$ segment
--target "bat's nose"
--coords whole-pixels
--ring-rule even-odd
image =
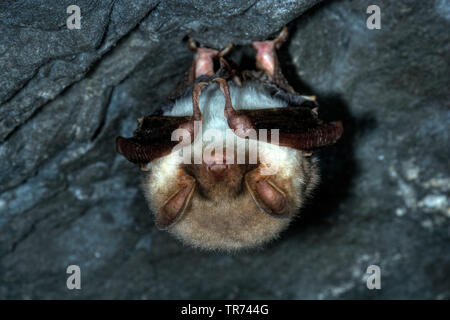
[[[227,176],[231,170],[232,162],[227,158],[225,149],[222,153],[213,151],[210,155],[205,156],[203,159],[203,166],[207,175],[215,180],[220,180]]]
[[[212,164],[210,165],[204,164],[207,174],[211,176],[217,180],[219,180],[227,175],[230,170],[230,166],[226,164]]]
[[[203,165],[207,174],[208,175],[216,180],[220,180],[220,178],[222,178],[227,175],[227,174],[230,169],[230,164],[226,164],[226,159],[220,155],[213,155],[211,158],[205,159],[204,158]]]
[[[210,154],[206,153],[203,156],[203,163],[208,166],[218,165],[223,164],[231,164],[231,162],[227,160],[226,150],[224,149],[223,148],[222,152],[216,152],[214,149]],[[233,159],[228,159],[231,160]]]
[[[216,152],[212,151],[211,153],[205,152],[203,155],[203,160],[201,164],[192,164],[184,166],[184,170],[190,175],[195,178],[200,192],[207,197],[221,199],[224,193],[230,192],[234,195],[241,191],[243,178],[247,168],[246,164],[237,164],[232,159],[236,159],[235,155],[229,153],[227,159],[227,153],[224,149],[223,152]]]

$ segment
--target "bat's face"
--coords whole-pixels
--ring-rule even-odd
[[[210,249],[226,249],[230,250],[258,245],[274,238],[288,225],[317,181],[317,170],[312,157],[305,157],[302,151],[256,140],[248,140],[231,133],[224,112],[225,99],[217,84],[209,86],[201,96],[199,105],[203,116],[201,123],[201,132],[192,144],[152,162],[150,171],[145,175],[143,183],[145,193],[151,208],[155,215],[157,226],[167,229],[178,237],[195,246]],[[232,103],[236,109],[258,110],[270,107],[281,108],[286,106],[285,102],[273,98],[261,88],[250,85],[242,87],[231,87]],[[176,102],[174,109],[164,115],[171,116],[185,116],[192,112],[192,102],[188,97]],[[196,164],[194,157],[195,150],[201,150],[201,162]],[[192,155],[183,158],[185,152]]]
[[[221,52],[206,48],[196,48],[191,40],[190,44],[196,52],[193,63],[184,83],[172,101],[171,108],[162,115],[153,115],[139,119],[139,125],[132,138],[117,137],[116,146],[118,152],[147,171],[143,181],[143,187],[158,228],[168,230],[184,242],[200,248],[232,250],[260,245],[276,237],[292,220],[318,181],[317,167],[311,150],[333,143],[342,135],[342,122],[325,123],[318,118],[317,105],[314,98],[297,94],[282,75],[278,65],[275,50],[286,36],[285,28],[279,37],[273,41],[254,42],[253,47],[257,50],[256,63],[259,73],[237,73],[223,57],[230,47]],[[213,59],[219,60],[220,67],[216,72]]]

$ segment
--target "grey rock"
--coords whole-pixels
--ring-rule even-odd
[[[373,3],[364,0],[320,1],[77,1],[83,16],[81,30],[67,30],[65,23],[67,16],[65,3],[32,0],[0,2],[0,216],[0,299],[73,299],[84,298],[163,299],[204,298],[335,299],[356,298],[379,299],[405,298],[450,299],[450,227],[448,151],[449,147],[449,49],[450,6],[447,1],[379,1],[382,15],[380,31],[366,28],[366,7]],[[202,252],[185,246],[166,233],[156,230],[139,186],[139,170],[114,152],[114,138],[118,135],[129,136],[135,128],[137,118],[154,112],[180,80],[192,57],[183,38],[191,36],[204,45],[220,48],[231,42],[242,46],[272,36],[285,24],[289,24],[291,36],[279,53],[281,63],[290,82],[302,93],[318,95],[323,118],[344,120],[345,134],[341,142],[320,152],[322,183],[310,204],[279,240],[261,249],[232,254]],[[68,290],[66,268],[72,264],[80,265],[82,272],[82,290]],[[382,290],[368,290],[365,283],[367,266],[380,265]],[[232,57],[238,60],[246,56],[246,49],[237,47]]]

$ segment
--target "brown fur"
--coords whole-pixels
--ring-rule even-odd
[[[318,181],[317,167],[313,158],[303,156],[301,151],[289,150],[289,158],[279,166],[278,173],[269,178],[286,194],[290,209],[288,218],[280,219],[264,213],[256,203],[243,183],[244,173],[248,171],[247,165],[236,165],[239,172],[233,179],[239,176],[239,183],[227,181],[223,183],[211,183],[201,171],[193,173],[197,181],[197,187],[184,213],[168,231],[188,244],[204,249],[233,251],[244,248],[259,246],[276,238],[282,230],[284,230],[298,213],[306,198],[314,188]],[[179,185],[180,176],[186,175],[185,165],[175,164],[167,165],[170,161],[170,155],[154,162],[151,171],[145,176],[143,184],[146,196],[153,212],[156,216],[161,208]],[[171,166],[178,167],[172,174],[168,171]],[[162,172],[166,172],[164,181],[158,177]],[[200,192],[203,188],[206,192]]]
[[[155,160],[151,159],[151,170],[145,173],[143,184],[144,191],[151,210],[154,214],[157,227],[167,230],[179,239],[188,244],[202,249],[231,251],[259,246],[276,238],[289,224],[297,214],[318,183],[319,176],[316,158],[302,151],[334,142],[330,139],[322,141],[326,135],[322,132],[308,130],[308,134],[317,139],[293,134],[285,147],[266,144],[258,140],[258,164],[254,165],[231,164],[227,166],[222,166],[214,160],[200,164],[182,164],[177,151]],[[213,75],[213,59],[219,59],[221,67],[208,82],[218,82],[225,98],[225,115],[229,127],[239,127],[254,126],[253,122],[245,122],[233,108],[227,81],[233,80],[241,87],[245,87],[245,83],[239,79],[239,75],[222,57],[226,50],[220,53],[216,50],[197,48],[191,40],[191,47],[206,54],[196,56],[183,84],[177,88],[172,98],[177,100],[188,86],[193,86],[193,112],[197,120],[202,118],[199,107],[200,89],[206,83],[196,82],[196,77]],[[257,65],[263,78],[259,79],[260,84],[267,81],[289,93],[296,94],[282,74],[275,51],[286,38],[287,29],[283,28],[282,32],[275,40],[255,43]],[[249,114],[255,114],[270,122],[274,119],[266,113],[262,114],[258,106],[241,106]],[[260,169],[265,166],[272,167],[273,162],[278,167],[275,174],[264,176]],[[304,115],[287,117],[283,123],[291,119],[310,119]],[[337,138],[342,134],[342,126],[334,125],[341,131],[328,134]],[[259,101],[260,93],[248,104],[253,105],[253,101]],[[304,140],[311,141],[305,146],[297,144]],[[210,120],[217,126],[217,118],[210,116]],[[205,111],[218,105],[205,106]],[[309,115],[312,112],[308,109],[302,109]],[[277,128],[282,124],[277,118]],[[280,135],[281,144],[285,136]],[[178,110],[184,110],[181,103]]]

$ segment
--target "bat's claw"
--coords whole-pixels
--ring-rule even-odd
[[[191,36],[188,41],[188,46],[191,51],[196,52],[197,48],[198,48],[196,43],[194,39]]]
[[[218,57],[222,57],[221,58],[226,56],[232,49],[234,44],[230,43],[226,47],[219,52]]]
[[[288,28],[285,26],[284,26],[279,34],[276,39],[272,40],[275,43],[276,49],[279,49],[286,39],[288,35]]]
[[[223,57],[229,53],[233,47],[233,44],[228,44],[227,47],[219,51],[219,50],[203,47],[199,47],[193,38],[189,38],[188,42],[188,46],[191,51],[195,52],[194,60],[195,70],[195,79],[203,75],[210,76],[214,74],[214,66],[213,59],[219,59]]]
[[[234,44],[230,43],[223,49],[219,51],[219,50],[203,47],[199,47],[194,39],[195,38],[190,37],[188,41],[188,47],[191,51],[196,52],[199,50],[205,49],[210,50],[216,52],[217,57],[225,57],[232,49]]]
[[[317,96],[314,95],[310,96],[302,95],[302,97],[309,101],[315,102],[316,104],[317,100]]]
[[[258,41],[252,42],[252,46],[256,51],[256,64],[257,68],[263,71],[271,78],[273,78],[277,70],[278,66],[278,62],[276,52],[277,48],[278,50],[287,37],[288,33],[286,25],[281,31],[279,35],[273,40],[263,41]]]

